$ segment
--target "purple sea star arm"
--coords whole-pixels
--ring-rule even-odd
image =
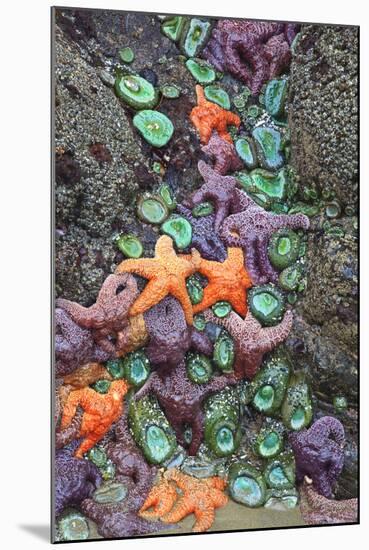
[[[191,347],[198,352],[207,355],[211,355],[213,351],[213,345],[211,341],[205,333],[200,332],[193,327],[190,327],[191,341]]]

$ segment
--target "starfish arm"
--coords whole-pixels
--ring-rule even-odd
[[[202,505],[201,508],[195,508],[194,512],[196,519],[195,524],[193,528],[193,532],[204,532],[208,530],[214,522],[215,518],[215,513],[214,508],[210,505]]]
[[[163,523],[177,523],[193,512],[194,507],[190,500],[188,500],[183,496],[178,499],[178,500],[171,511],[162,518]]]
[[[109,338],[112,332],[108,329],[95,329],[92,333],[94,339],[96,343],[100,348],[111,356],[115,355],[116,350],[115,346]]]
[[[155,256],[159,258],[164,258],[162,259],[166,260],[168,256],[176,256],[176,253],[173,246],[173,240],[167,235],[162,235],[157,241],[155,247]]]
[[[306,230],[309,228],[310,224],[309,218],[303,214],[279,214],[279,215],[268,213],[271,220],[270,229],[270,234],[278,229],[286,227],[292,229],[299,229],[301,228]]]
[[[269,281],[276,283],[278,280],[278,272],[272,265],[269,259],[268,252],[267,248],[268,242],[267,238],[263,236],[258,236],[255,242],[256,246],[256,252],[258,256],[258,261],[259,267],[263,274],[262,277],[266,282]]]
[[[213,496],[212,500],[215,507],[218,508],[222,507],[228,504],[229,499],[227,495],[225,494],[220,490],[215,490],[215,492],[213,492]]]
[[[232,294],[229,295],[228,300],[236,312],[243,317],[245,317],[247,310],[247,303],[246,292],[245,288],[241,287],[242,288],[236,288],[232,289]]]
[[[206,321],[207,320],[222,326],[228,331],[233,338],[237,337],[237,335],[241,334],[244,328],[244,320],[236,313],[232,311],[227,317],[221,319],[214,315],[212,311],[208,309],[204,313]]]
[[[130,310],[130,315],[133,316],[138,315],[143,313],[162,300],[168,293],[167,287],[165,283],[165,280],[156,278],[149,281],[140,295],[131,307]]]
[[[193,327],[190,328],[191,347],[196,351],[203,354],[207,355],[211,355],[213,350],[213,345],[211,341],[206,334],[197,330]]]
[[[117,274],[125,272],[128,273],[135,273],[141,276],[146,278],[150,278],[154,277],[157,273],[158,269],[158,261],[154,258],[142,258],[140,259],[132,259],[124,260],[120,263],[116,269]]]
[[[93,435],[95,436],[90,436],[84,439],[81,444],[77,450],[74,457],[78,458],[83,459],[83,455],[96,445],[96,444],[101,438],[101,436]]]
[[[212,393],[217,392],[223,390],[226,386],[233,385],[239,382],[239,380],[233,376],[233,374],[228,376],[224,375],[218,376],[214,378],[207,384],[205,394],[206,396],[211,394]]]
[[[204,90],[200,85],[196,85],[195,89],[197,98],[197,102],[199,106],[200,105],[206,103],[207,101],[205,97]]]
[[[241,225],[239,214],[232,214],[225,219],[222,224],[220,231],[220,236],[227,246],[232,247],[242,247],[244,243],[242,238],[241,238],[239,229]]]
[[[241,122],[240,119],[240,117],[236,114],[229,111],[227,114],[227,120],[228,124],[233,125],[234,125],[237,127],[239,127]]]
[[[194,419],[191,427],[192,429],[192,437],[190,445],[187,453],[191,456],[195,456],[197,453],[203,439],[204,431],[204,414],[200,407],[199,410],[195,412]]]
[[[185,285],[180,285],[176,288],[172,288],[172,295],[181,303],[185,316],[187,324],[192,326],[193,322],[192,304],[187,292]]]
[[[210,283],[204,288],[203,298],[200,303],[193,306],[193,311],[195,314],[200,312],[208,308],[221,299],[218,292],[219,288],[211,283]],[[214,294],[214,288],[217,291]]]
[[[81,400],[82,395],[80,390],[75,390],[70,393],[68,397],[65,405],[63,411],[60,427],[62,430],[68,427],[72,421],[73,417],[75,416],[76,412]]]
[[[62,448],[72,442],[73,440],[78,438],[80,432],[82,420],[83,412],[80,408],[74,417],[71,421],[67,428],[61,429],[56,430],[55,437],[55,445],[56,449]]]
[[[200,128],[199,129],[200,139],[201,143],[207,143],[210,139],[213,128],[211,124],[204,121],[203,121]]]
[[[266,327],[261,330],[257,340],[257,346],[265,352],[269,352],[277,345],[285,340],[288,336],[292,327],[293,315],[291,311],[287,311],[284,316],[282,320],[278,325],[271,327]]]
[[[89,308],[84,307],[77,303],[62,298],[58,298],[56,302],[56,306],[64,310],[71,318],[75,323],[82,327],[87,328],[91,328],[96,317],[96,309],[95,304]],[[97,315],[97,320],[99,317]]]
[[[134,401],[137,401],[147,396],[154,389],[155,381],[155,380],[158,376],[156,372],[153,372],[148,379],[140,389],[135,393],[134,398],[133,396]]]

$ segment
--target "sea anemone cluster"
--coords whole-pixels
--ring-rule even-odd
[[[137,201],[137,219],[158,229],[154,257],[148,257],[139,239],[133,234],[119,235],[114,242],[125,258],[104,282],[93,305],[86,307],[59,297],[56,302],[55,329],[56,422],[55,505],[59,540],[92,538],[90,530],[93,521],[100,536],[110,538],[152,533],[169,527],[193,512],[196,517],[194,532],[207,531],[214,522],[216,509],[227,505],[229,498],[246,507],[281,505],[288,509],[298,504],[298,488],[308,475],[312,490],[326,499],[334,498],[334,487],[343,465],[344,429],[338,420],[327,416],[315,421],[309,380],[295,370],[283,345],[294,323],[291,306],[304,286],[304,233],[310,226],[305,214],[289,213],[294,188],[288,166],[286,110],[290,45],[298,28],[278,23],[219,21],[215,26],[205,19],[174,16],[160,19],[162,33],[177,45],[196,84],[197,103],[188,115],[198,135],[204,160],[198,161],[200,188],[178,204],[164,178],[156,192],[142,194]],[[133,125],[152,148],[164,147],[173,136],[174,125],[158,108],[161,92],[145,79],[131,72],[117,75],[114,92],[134,114]],[[222,70],[237,78],[245,90],[243,98],[233,98],[234,113],[228,93],[213,83]],[[245,442],[242,427],[251,413],[259,422],[253,441]],[[258,107],[245,117],[246,103],[254,101],[265,85]],[[198,465],[205,457],[213,471],[206,476]],[[262,108],[266,123],[249,125]],[[124,60],[133,61],[132,52],[124,52]],[[200,54],[215,66],[203,65]],[[246,444],[249,460],[241,456]]]

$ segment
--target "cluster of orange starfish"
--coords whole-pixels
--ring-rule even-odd
[[[244,266],[244,256],[241,248],[228,248],[228,257],[223,263],[209,261],[201,258],[200,253],[193,248],[191,255],[177,255],[173,247],[173,242],[171,238],[165,235],[159,238],[156,244],[154,258],[131,259],[125,260],[117,267],[117,273],[132,272],[142,276],[149,281],[143,291],[130,308],[130,315],[140,315],[159,302],[169,294],[173,295],[181,303],[188,324],[193,325],[193,314],[203,310],[221,300],[227,300],[239,314],[245,316],[247,312],[246,289],[252,286],[251,280]],[[186,278],[198,271],[208,278],[208,284],[205,289],[203,299],[197,306],[192,306],[186,287]]]
[[[108,391],[106,394],[101,394],[88,387],[71,391],[68,396],[64,408],[60,426],[61,430],[66,429],[71,423],[76,414],[79,405],[83,410],[82,421],[78,436],[84,438],[77,450],[75,454],[75,458],[83,458],[83,454],[90,450],[108,431],[114,422],[118,420],[122,414],[123,410],[123,398],[127,392],[130,386],[125,380],[117,380],[112,382]]]
[[[228,142],[234,144],[228,130],[228,126],[233,125],[238,128],[241,122],[239,116],[229,111],[224,109],[218,105],[207,100],[205,97],[203,88],[199,85],[196,86],[197,104],[192,110],[190,114],[190,119],[200,134],[200,139],[202,143],[207,144],[211,137],[213,130],[216,130],[219,136]]]
[[[192,513],[196,516],[196,521],[193,527],[193,532],[203,532],[209,529],[213,523],[215,518],[215,509],[225,506],[228,502],[228,497],[223,493],[226,486],[226,481],[219,477],[212,477],[204,479],[198,479],[183,473],[175,469],[169,469],[165,473],[159,484],[153,487],[140,511],[140,515],[147,519],[160,519],[165,523],[177,523]],[[178,494],[177,489],[181,490],[181,495]],[[152,507],[151,511],[148,509]]]

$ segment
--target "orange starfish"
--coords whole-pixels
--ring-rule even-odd
[[[209,529],[213,523],[215,518],[215,509],[224,506],[228,503],[228,498],[223,491],[226,486],[226,481],[219,477],[212,477],[204,479],[198,479],[185,474],[175,469],[170,469],[164,475],[168,481],[175,481],[182,493],[172,510],[161,518],[164,523],[176,523],[188,515],[194,513],[196,521],[193,527],[193,532],[203,532]]]
[[[139,515],[144,518],[154,520],[158,519],[170,512],[177,498],[177,492],[174,484],[163,477],[162,477],[159,483],[152,488],[139,512]],[[147,510],[152,507],[154,507],[152,511]]]
[[[181,304],[183,308],[187,323],[192,325],[193,320],[192,305],[186,289],[186,278],[195,272],[200,262],[200,255],[194,248],[191,255],[179,256],[178,257],[173,247],[173,241],[169,236],[163,235],[158,240],[155,247],[155,258],[145,258],[124,260],[117,268],[116,273],[128,272],[135,273],[144,277],[149,280],[143,291],[130,308],[129,315],[140,315],[159,302],[169,294],[173,295]]]
[[[197,102],[198,104],[192,110],[190,114],[190,119],[199,132],[201,142],[207,144],[212,134],[213,130],[216,130],[219,136],[228,142],[233,143],[230,135],[227,129],[227,125],[234,125],[238,128],[241,122],[239,116],[231,112],[224,109],[218,105],[208,101],[205,97],[203,89],[200,85],[196,85]]]
[[[64,407],[60,428],[62,430],[68,427],[72,421],[79,405],[84,411],[80,428],[79,437],[85,437],[75,454],[75,458],[83,458],[83,454],[93,447],[105,434],[110,428],[112,424],[118,420],[122,414],[123,410],[123,398],[130,386],[125,380],[116,380],[111,383],[109,390],[106,394],[101,394],[88,387],[70,392]]]
[[[244,266],[244,255],[241,248],[228,248],[228,258],[223,262],[209,261],[201,258],[199,267],[197,271],[206,276],[208,280],[208,284],[204,290],[204,295],[202,301],[193,307],[193,312],[197,313],[211,306],[217,302],[223,300],[228,301],[232,306],[240,315],[245,316],[247,312],[246,290],[252,286],[252,282]]]

